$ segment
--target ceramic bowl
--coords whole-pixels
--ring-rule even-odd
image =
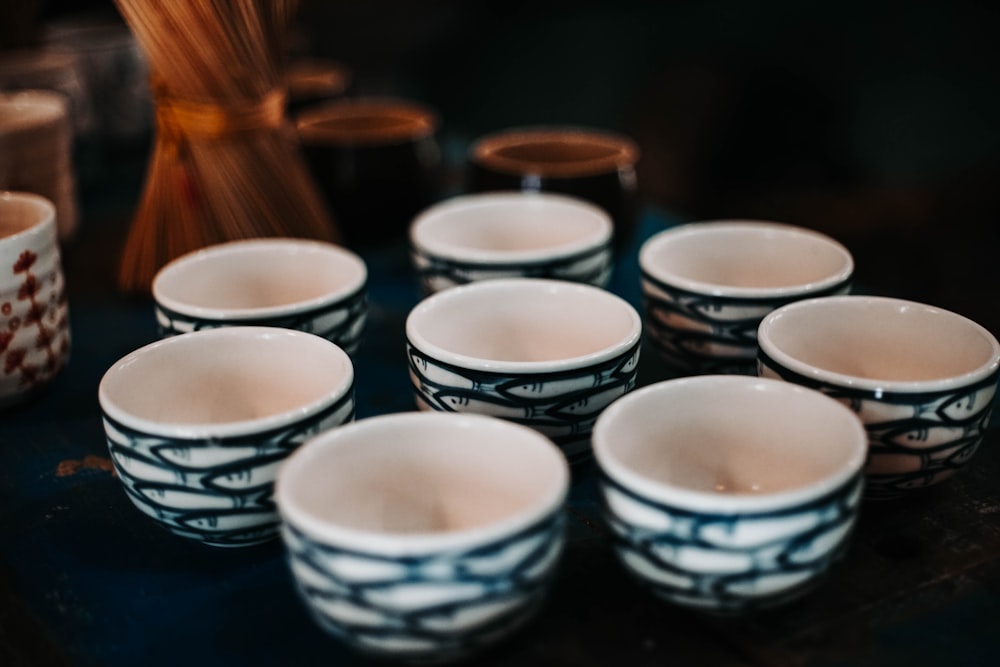
[[[610,278],[612,267],[612,221],[604,210],[581,200],[559,195],[539,193],[494,193],[459,196],[426,209],[413,222],[409,231],[412,259],[425,294],[474,281],[504,277],[529,277],[562,279],[604,287]]]
[[[862,491],[866,441],[863,425],[853,412],[821,393],[780,381],[735,375],[714,375],[667,380],[639,389],[610,406],[597,421],[593,437],[595,457],[601,472],[600,488],[606,519],[612,531],[616,552],[626,569],[655,594],[674,604],[715,613],[740,613],[788,602],[814,588],[847,547],[856,518]]]
[[[990,331],[962,316],[933,306],[894,298],[851,295],[810,300],[784,306],[765,318],[760,327],[759,373],[763,376],[781,378],[825,392],[850,406],[865,423],[869,439],[866,494],[871,497],[897,497],[947,479],[969,462],[979,445],[989,421],[1000,369],[1000,345]]]
[[[52,202],[38,195],[22,192],[0,191],[0,322],[0,407],[15,405],[29,399],[56,377],[69,360],[71,341],[67,294],[57,235],[56,210]]]
[[[552,439],[573,463],[589,458],[591,427],[604,407],[634,388],[640,351],[641,318],[634,308],[618,297],[597,287],[557,280],[514,278],[476,282],[442,291],[424,299],[410,313],[406,322],[407,350],[411,380],[419,409],[487,414],[533,427]]]
[[[773,222],[738,220],[690,223],[659,232],[642,245],[639,258],[647,338],[674,374],[731,373],[754,375],[757,348],[756,333],[762,317],[781,305],[804,298],[844,293],[850,289],[854,266],[850,251],[832,238],[808,229]]]
[[[326,242],[286,238],[268,238],[226,242],[191,252],[168,263],[156,275],[152,284],[158,328],[162,337],[204,329],[227,326],[273,326],[315,333],[337,344],[352,355],[360,346],[367,317],[366,287],[367,271],[364,261],[351,251]]]
[[[276,470],[291,452],[310,437],[353,419],[353,367],[344,350],[317,335],[269,327],[229,327],[183,334],[158,341],[125,355],[104,374],[98,393],[111,460],[127,494],[136,507],[175,534],[215,546],[243,546],[275,538],[280,521],[271,496]]]
[[[359,651],[405,660],[442,661],[463,657],[499,640],[527,621],[541,604],[557,567],[564,540],[564,506],[569,476],[567,465],[553,444],[531,429],[484,416],[410,412],[372,417],[331,431],[302,446],[280,471],[276,490],[288,560],[299,593],[320,627]]]

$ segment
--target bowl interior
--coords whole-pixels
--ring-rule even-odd
[[[435,356],[499,362],[547,362],[577,359],[627,347],[638,338],[641,326],[638,314],[627,302],[599,288],[552,280],[510,279],[474,283],[440,292],[417,305],[407,320],[407,333],[411,341],[426,353]]]
[[[44,220],[54,216],[54,206],[47,200],[37,195],[18,192],[0,191],[0,239],[10,237],[30,229]]]
[[[804,288],[836,283],[848,279],[853,269],[853,261],[848,251],[833,239],[812,231],[780,224],[735,221],[722,223],[694,223],[663,232],[649,240],[641,251],[640,261],[644,270],[661,281],[698,292],[710,291],[714,288],[729,289],[764,289]]]
[[[608,241],[612,233],[612,224],[607,214],[593,205],[560,196],[545,194],[505,194],[501,195],[474,195],[457,198],[428,210],[414,222],[411,236],[415,245],[439,256],[470,260],[509,260],[515,257],[531,257],[582,250]]]
[[[220,316],[289,308],[338,299],[354,292],[364,284],[367,272],[363,261],[348,251],[326,243],[288,239],[239,241],[212,246],[177,259],[163,268],[155,278],[152,289],[156,300],[167,307],[184,313],[214,311]]]
[[[600,417],[595,432],[595,450],[600,461],[649,486],[699,494],[758,496],[778,494],[827,485],[832,478],[845,478],[860,469],[864,461],[867,439],[859,420],[848,409],[822,394],[783,382],[736,376],[716,376],[663,382],[635,392],[617,401]]]
[[[566,465],[556,447],[532,430],[483,416],[405,413],[367,419],[331,432],[307,444],[293,456],[280,475],[278,497],[282,509],[320,533],[328,529],[384,535],[439,534],[477,530],[555,508],[565,493],[568,477]]]
[[[823,371],[845,377],[888,382],[921,382],[946,380],[979,372],[984,373],[998,361],[998,347],[996,339],[980,326],[959,315],[926,305],[892,299],[859,297],[835,297],[809,300],[775,311],[761,326],[761,345],[772,357],[800,372]]]
[[[339,347],[317,336],[277,328],[234,327],[202,331],[161,340],[129,354],[110,368],[103,378],[99,391],[102,406],[109,415],[132,427],[155,432],[199,426],[244,425],[248,427],[285,415],[290,418],[306,413],[314,406],[336,400],[348,390],[353,380],[351,361]]]

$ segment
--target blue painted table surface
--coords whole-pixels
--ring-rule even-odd
[[[70,300],[73,343],[71,363],[47,390],[31,402],[0,414],[0,665],[144,666],[259,665],[367,665],[314,625],[293,591],[280,542],[235,551],[206,547],[170,535],[133,507],[107,466],[107,453],[97,401],[97,386],[105,370],[122,355],[156,338],[150,301],[93,294]],[[1000,484],[1000,436],[994,425],[970,468],[948,483],[903,501],[866,504],[850,552],[821,588],[792,605],[746,618],[706,617],[659,602],[626,576],[612,555],[608,535],[597,512],[593,468],[576,469],[569,504],[569,541],[554,588],[539,616],[515,636],[471,662],[484,665],[788,665],[997,664],[1000,651]],[[404,248],[368,251],[370,316],[365,344],[355,359],[358,418],[413,409],[404,351],[404,321],[419,295]],[[611,289],[639,306],[637,251],[641,240],[678,220],[647,210],[637,236],[619,259]],[[640,366],[640,385],[663,378],[652,354],[645,350]]]

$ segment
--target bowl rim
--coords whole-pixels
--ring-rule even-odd
[[[569,124],[527,124],[499,129],[479,136],[471,142],[466,152],[466,162],[481,169],[510,176],[529,175],[537,176],[545,180],[568,180],[592,178],[618,173],[635,168],[642,155],[639,144],[630,136],[621,132],[591,125]],[[614,151],[606,156],[576,161],[556,162],[523,160],[497,154],[497,150],[510,146],[553,142],[554,141],[595,145],[609,148]]]
[[[597,419],[592,433],[592,448],[599,470],[614,482],[643,499],[678,509],[714,514],[747,515],[786,509],[835,493],[856,478],[862,481],[868,448],[868,436],[862,421],[849,407],[818,391],[780,380],[739,375],[705,375],[682,377],[659,381],[628,393],[608,406]],[[687,488],[652,478],[622,463],[613,450],[615,422],[623,417],[632,406],[648,396],[682,392],[700,384],[707,388],[720,384],[751,387],[763,387],[765,391],[797,394],[810,397],[849,423],[853,432],[853,451],[849,452],[846,461],[835,470],[819,479],[793,488],[759,494],[737,493],[716,493]]]
[[[723,219],[683,223],[658,232],[643,242],[640,248],[638,260],[641,276],[669,288],[678,288],[694,294],[741,299],[770,299],[794,297],[838,288],[849,284],[854,274],[855,263],[852,255],[845,245],[827,234],[801,226],[767,220],[747,219]],[[676,273],[654,263],[653,256],[662,246],[693,236],[709,236],[737,231],[745,232],[754,230],[790,238],[807,239],[824,244],[841,257],[842,262],[838,270],[822,278],[801,284],[772,287],[754,287],[726,285],[693,279]]]
[[[368,95],[341,97],[309,106],[295,115],[294,128],[303,145],[338,150],[357,148],[377,149],[400,144],[413,144],[434,138],[441,125],[440,115],[435,109],[415,99],[391,95],[367,94]],[[392,118],[405,117],[407,124],[388,129],[356,130],[327,125],[332,119],[333,123],[356,120],[360,118]]]
[[[406,319],[405,330],[407,343],[431,359],[462,369],[499,373],[522,374],[538,374],[570,370],[576,370],[607,361],[627,353],[640,343],[642,332],[642,318],[638,311],[624,299],[600,287],[557,279],[514,277],[477,281],[436,292],[422,300],[412,308]],[[448,302],[466,298],[467,293],[477,294],[480,298],[489,299],[491,292],[513,289],[542,290],[551,293],[558,291],[568,291],[586,294],[613,304],[621,309],[631,322],[628,335],[592,353],[556,359],[537,361],[510,361],[490,359],[457,353],[430,342],[419,330],[419,321],[430,310]]]
[[[371,416],[327,431],[312,438],[291,454],[279,470],[275,483],[274,498],[283,522],[322,543],[359,551],[372,556],[384,555],[393,556],[419,555],[455,549],[462,549],[494,543],[544,524],[563,509],[569,490],[570,471],[564,456],[554,443],[542,434],[528,427],[494,417],[476,414],[409,411]],[[506,432],[524,442],[525,446],[544,452],[542,456],[550,462],[552,469],[551,484],[531,506],[488,523],[465,529],[436,532],[384,532],[345,526],[321,517],[303,504],[294,491],[299,487],[295,482],[301,471],[315,465],[314,460],[329,457],[329,451],[358,445],[356,438],[385,428],[404,432],[442,424],[447,428],[475,430],[484,429]]]
[[[893,297],[870,295],[837,295],[805,299],[784,305],[767,314],[762,320],[758,328],[758,339],[759,353],[766,356],[780,366],[814,382],[880,394],[891,393],[916,393],[946,391],[976,383],[1000,371],[1000,343],[989,330],[969,318],[949,310],[924,303]],[[772,331],[789,312],[814,308],[819,304],[826,306],[846,303],[853,304],[864,303],[887,309],[914,309],[951,319],[965,326],[982,337],[992,350],[989,361],[967,372],[950,377],[922,380],[895,380],[859,377],[829,370],[808,364],[789,354],[775,344],[772,338]]]
[[[48,198],[38,194],[24,191],[4,189],[0,188],[0,201],[5,202],[17,201],[37,208],[39,216],[30,225],[4,236],[0,236],[0,244],[6,246],[11,243],[16,244],[29,237],[39,234],[45,234],[48,227],[55,229],[56,208],[54,202]],[[19,247],[15,250],[19,255],[23,249]]]
[[[184,254],[170,261],[157,271],[151,285],[151,293],[156,304],[174,313],[205,320],[224,322],[238,322],[242,320],[255,320],[294,315],[325,308],[337,303],[353,300],[365,288],[367,281],[367,267],[363,259],[352,251],[332,243],[316,240],[286,237],[268,237],[229,241],[204,247]],[[307,254],[324,255],[347,266],[354,271],[352,279],[336,289],[321,295],[273,306],[248,308],[229,308],[209,307],[188,303],[168,293],[164,284],[177,275],[200,265],[224,260],[229,256],[250,255],[275,251],[285,254]]]
[[[475,193],[455,196],[426,208],[411,222],[408,239],[415,250],[430,257],[462,264],[491,266],[525,263],[537,264],[566,259],[610,244],[613,236],[613,223],[609,214],[599,207],[576,197],[548,192],[529,192],[514,191]],[[456,212],[472,213],[479,209],[507,209],[511,218],[526,209],[543,209],[556,207],[586,216],[586,228],[580,223],[581,233],[575,238],[557,245],[527,250],[497,250],[468,247],[441,239],[441,230],[463,224]]]
[[[352,393],[355,377],[353,364],[347,353],[336,344],[316,334],[276,327],[258,326],[234,326],[201,330],[164,338],[135,349],[114,362],[103,375],[98,386],[98,400],[103,416],[140,433],[181,440],[226,439],[259,434],[282,428],[309,418],[338,403]],[[289,339],[297,343],[296,347],[314,353],[320,349],[331,355],[342,370],[337,382],[331,385],[322,395],[296,407],[262,417],[215,423],[193,423],[174,421],[156,421],[137,416],[122,407],[111,393],[109,386],[114,376],[128,371],[128,367],[145,357],[161,354],[164,349],[189,345],[194,341],[213,338],[251,338],[259,342],[281,338]]]

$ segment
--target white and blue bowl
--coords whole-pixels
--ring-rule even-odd
[[[600,495],[617,554],[624,567],[652,592],[673,604],[713,613],[742,613],[785,603],[814,589],[848,546],[862,495],[866,439],[861,421],[849,409],[823,394],[785,382],[738,375],[711,375],[668,380],[641,388],[606,409],[594,429],[594,454],[600,470]]]
[[[514,278],[478,282],[441,291],[421,301],[410,313],[406,321],[407,353],[412,384],[419,409],[483,414],[502,418],[534,428],[554,441],[573,464],[590,458],[590,432],[597,417],[605,407],[634,388],[640,352],[641,318],[637,311],[624,300],[598,287],[558,280]]]
[[[412,223],[410,229],[411,257],[424,293],[429,294],[446,288],[481,280],[510,277],[527,277],[561,279],[604,287],[610,279],[613,261],[612,246],[613,225],[610,216],[602,209],[583,200],[563,195],[534,192],[497,192],[458,196],[425,209]]]
[[[895,498],[944,481],[966,466],[978,449],[990,419],[1000,372],[1000,342],[985,328],[960,315],[933,306],[895,298],[855,295],[807,300],[782,307],[766,317],[760,327],[759,374],[800,384],[830,395],[854,410],[865,424],[869,439],[866,496],[874,498]]]
[[[368,271],[363,260],[351,251],[327,242],[288,238],[260,238],[225,242],[194,251],[169,262],[154,277],[152,288],[158,330],[161,337],[226,326],[273,326],[317,334],[335,343],[350,354],[354,354],[361,343],[367,316],[366,284]]]
[[[675,375],[718,373],[755,374],[757,330],[762,318],[781,305],[801,299],[849,292],[855,264],[849,251],[833,238],[809,229],[765,221],[733,220],[689,223],[663,231],[648,239],[640,249],[639,262],[647,339]]]
[[[283,535],[288,561],[298,592],[319,627],[359,652],[409,661],[448,661],[468,656],[504,638],[528,621],[542,607],[564,545],[564,506],[569,476],[568,466],[554,445],[535,431],[497,419],[474,415],[409,412],[368,418],[318,436],[297,451],[280,470],[276,486],[276,500],[283,519]]]
[[[178,335],[145,346],[121,358],[103,375],[98,392],[110,457],[128,498],[138,509],[175,534],[215,546],[244,546],[276,538],[279,520],[272,497],[275,473],[287,456],[310,437],[354,419],[353,369],[349,356],[330,341],[308,333],[268,327],[230,327]]]

